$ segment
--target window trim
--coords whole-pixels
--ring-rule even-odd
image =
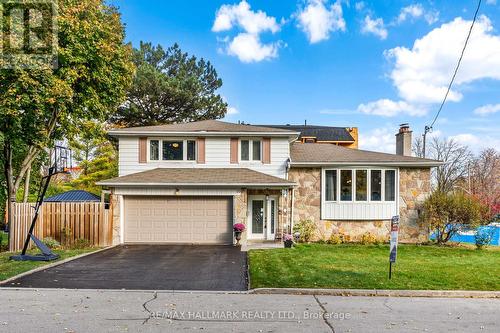
[[[321,194],[323,203],[350,204],[356,203],[363,204],[374,204],[378,205],[390,203],[398,204],[399,198],[399,168],[383,167],[376,167],[362,166],[350,167],[340,166],[338,167],[330,167],[322,168]],[[340,200],[340,187],[341,183],[340,174],[340,170],[351,170],[352,174],[352,182],[351,187],[352,199],[349,201]],[[355,170],[367,170],[367,200],[356,200],[356,174]],[[379,201],[371,200],[371,170],[381,170],[381,196],[382,200]],[[336,200],[326,200],[326,171],[330,170],[336,171]],[[394,186],[395,196],[395,200],[385,200],[385,170],[393,170],[395,173],[395,182]]]
[[[238,143],[238,162],[242,164],[260,164],[262,163],[263,155],[263,138],[239,138]],[[248,141],[249,143],[249,160],[242,160],[241,157],[242,151],[241,146],[241,142],[244,141]],[[260,143],[260,157],[258,160],[254,160],[253,157],[253,142],[255,141],[259,141]]]
[[[190,138],[168,137],[147,137],[147,163],[182,163],[180,162],[188,163],[193,163],[193,164],[197,163],[198,155],[198,143],[196,138]],[[163,160],[163,141],[183,141],[183,160]],[[150,141],[159,140],[158,150],[159,148],[158,160],[151,160],[150,142]],[[195,141],[195,156],[194,160],[187,160],[187,141]]]

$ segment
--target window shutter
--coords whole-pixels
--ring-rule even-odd
[[[230,141],[230,163],[233,164],[237,164],[238,162],[238,138],[231,138]]]
[[[262,145],[262,163],[265,164],[270,164],[271,162],[271,139],[269,138],[263,138]]]
[[[205,164],[206,160],[205,145],[205,138],[197,138],[197,163],[200,164]]]
[[[145,137],[139,137],[139,150],[138,154],[139,158],[139,163],[146,163],[147,161],[147,138]]]

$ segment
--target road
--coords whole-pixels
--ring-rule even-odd
[[[182,331],[215,332],[435,332],[498,332],[500,327],[500,299],[393,298],[280,295],[182,293],[139,291],[114,291],[47,289],[34,290],[5,288],[0,290],[0,332],[144,332],[173,332]]]

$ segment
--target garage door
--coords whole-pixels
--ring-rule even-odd
[[[125,197],[124,204],[125,217],[124,221],[125,227],[124,237],[126,242],[133,243],[163,243],[232,244],[232,197]]]

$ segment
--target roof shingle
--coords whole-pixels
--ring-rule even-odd
[[[381,164],[394,165],[437,166],[443,163],[435,160],[419,158],[415,157],[384,153],[348,148],[331,144],[307,143],[295,143],[291,145],[291,161],[292,165],[303,164],[305,165],[310,164],[333,164],[337,163],[342,164]]]
[[[193,185],[208,186],[247,186],[251,185],[258,186],[282,186],[287,187],[295,184],[287,180],[245,168],[157,168],[150,170],[131,174],[98,182],[98,185],[116,186],[117,185],[127,186],[148,185],[158,186],[173,185],[184,185],[189,186]]]
[[[342,127],[319,126],[317,125],[263,125],[261,126],[283,129],[287,129],[293,131],[300,132],[300,138],[305,137],[315,137],[319,141],[337,141],[354,142],[354,139],[346,128]]]

